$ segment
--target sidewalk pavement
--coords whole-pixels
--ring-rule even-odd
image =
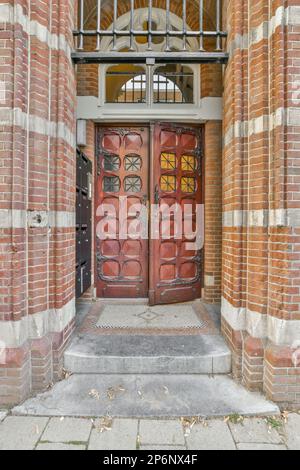
[[[11,416],[4,411],[0,411],[0,450],[7,450],[154,450],[232,450],[300,450],[300,414],[292,413],[274,417],[262,418],[243,418],[237,415],[211,420],[203,420],[195,418],[187,418],[179,420],[139,419],[112,419],[108,417],[102,419],[74,418],[65,417],[59,418],[20,416]]]

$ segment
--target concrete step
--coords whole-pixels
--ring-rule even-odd
[[[58,383],[50,390],[26,401],[12,410],[15,415],[99,417],[103,416],[141,418],[158,418],[203,416],[208,418],[232,415],[233,414],[263,416],[279,414],[279,409],[275,404],[268,401],[259,393],[250,392],[225,375],[212,376],[198,375],[157,375],[122,375],[76,374]]]
[[[66,351],[64,357],[64,367],[70,372],[80,374],[228,374],[231,370],[231,354],[221,335],[177,336],[105,335],[82,335],[78,334],[74,338],[70,346]]]

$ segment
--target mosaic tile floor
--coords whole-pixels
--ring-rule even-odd
[[[98,301],[91,308],[80,328],[80,332],[84,332],[96,334],[121,334],[125,332],[135,334],[218,334],[219,332],[213,320],[202,303],[198,301],[180,304],[160,306],[150,306],[146,304],[135,304],[124,301],[122,303]]]

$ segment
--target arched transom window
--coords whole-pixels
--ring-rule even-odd
[[[101,104],[130,104],[150,106],[161,105],[185,105],[192,104],[197,105],[199,98],[195,84],[199,82],[199,65],[184,65],[179,63],[159,64],[149,61],[146,65],[129,63],[122,63],[115,65],[100,65],[100,83],[104,83],[101,77],[105,76],[105,86],[100,85],[100,98]],[[117,53],[142,53],[148,50],[149,44],[146,36],[133,36],[130,41],[128,37],[103,37],[101,43],[103,51],[109,51],[113,47]],[[182,50],[182,40],[175,35],[170,37],[153,36],[151,46],[151,52],[164,53],[166,46],[175,53]],[[148,30],[148,8],[141,8],[136,10],[133,20],[133,29],[139,31]],[[164,9],[152,8],[151,31],[161,30],[165,27],[166,19],[166,13]],[[130,14],[126,13],[118,18],[116,22],[119,32],[130,28]],[[182,19],[170,12],[169,19],[170,27],[172,31],[180,30],[182,26]],[[199,49],[199,45],[195,37],[188,37],[185,42],[186,49],[192,52]]]
[[[147,70],[141,66],[136,66],[128,64],[124,65],[111,66],[106,72],[106,97],[105,101],[108,103],[137,103],[168,104],[190,104],[194,102],[194,96],[193,92],[194,84],[194,77],[193,70],[187,66],[175,65],[158,66]]]

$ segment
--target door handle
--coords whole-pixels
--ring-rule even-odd
[[[158,185],[155,186],[154,196],[154,200],[155,204],[158,204],[159,202],[159,192]]]

